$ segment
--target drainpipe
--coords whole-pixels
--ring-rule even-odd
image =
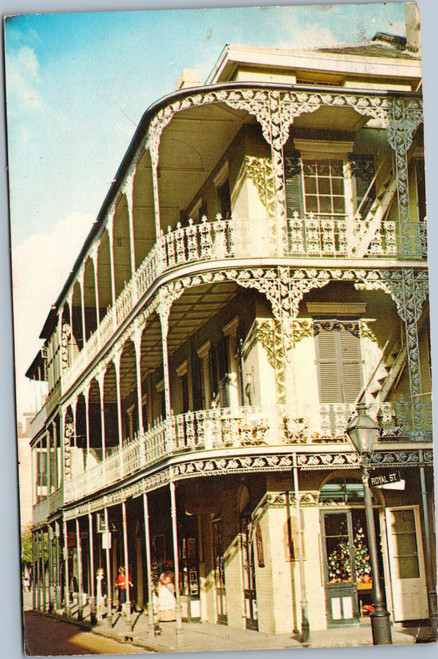
[[[297,456],[295,452],[293,455],[293,473],[294,493],[297,517],[298,539],[299,564],[300,572],[301,602],[300,601],[302,617],[301,632],[302,637],[301,639],[302,643],[308,643],[310,638],[310,626],[308,618],[308,603],[305,582],[304,559],[302,529],[299,490],[298,473]]]

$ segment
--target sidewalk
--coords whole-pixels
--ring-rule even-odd
[[[151,651],[162,652],[189,652],[219,650],[225,651],[300,648],[304,647],[298,638],[292,634],[274,635],[220,625],[205,623],[183,623],[183,631],[176,636],[176,622],[161,623],[161,634],[154,636],[149,629],[148,618],[143,612],[133,612],[129,621],[118,613],[113,615],[112,621],[106,619],[96,624],[91,624],[89,606],[83,609],[83,620],[78,621],[76,607],[72,611],[72,615],[68,619],[62,616],[63,620],[67,620],[97,634],[121,641],[127,641]],[[372,645],[371,630],[369,624],[356,627],[342,628],[311,632],[311,638],[306,647],[351,647]],[[415,644],[418,633],[418,627],[404,628],[393,625],[392,632],[393,645]],[[25,597],[24,605],[27,609],[31,608],[31,602],[26,602],[29,598]],[[428,628],[422,628],[421,632],[423,637]]]

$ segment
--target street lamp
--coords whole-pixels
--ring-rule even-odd
[[[385,607],[383,593],[381,588],[377,554],[377,546],[371,495],[368,482],[369,476],[369,465],[374,444],[379,435],[380,429],[378,425],[367,413],[367,405],[359,402],[356,407],[355,415],[346,428],[346,432],[361,458],[362,477],[369,545],[372,576],[372,597],[373,611],[370,615],[373,641],[373,645],[387,645],[392,643],[389,614]]]

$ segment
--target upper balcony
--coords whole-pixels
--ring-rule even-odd
[[[292,217],[284,221],[281,228],[282,238],[274,242],[267,239],[268,219],[247,219],[237,218],[223,219],[220,215],[211,223],[204,215],[198,224],[190,219],[187,226],[177,225],[159,236],[158,240],[133,277],[126,285],[97,328],[62,375],[62,388],[65,393],[82,372],[118,330],[140,301],[147,297],[159,278],[167,274],[178,276],[178,271],[185,272],[188,265],[192,269],[209,267],[213,269],[221,263],[229,266],[251,260],[258,264],[287,259],[338,259],[344,259],[349,263],[363,259],[385,259],[391,262],[406,258],[406,251],[401,249],[402,236],[395,221],[381,221],[370,235],[368,225],[359,217],[319,215],[311,213],[304,217],[295,212]],[[424,260],[427,254],[426,224],[422,222],[411,223],[411,259]]]

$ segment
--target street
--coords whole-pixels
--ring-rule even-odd
[[[74,655],[98,655],[121,654],[145,654],[144,650],[127,643],[122,643],[85,631],[74,625],[34,613],[30,611],[24,611],[25,654],[29,656]]]

